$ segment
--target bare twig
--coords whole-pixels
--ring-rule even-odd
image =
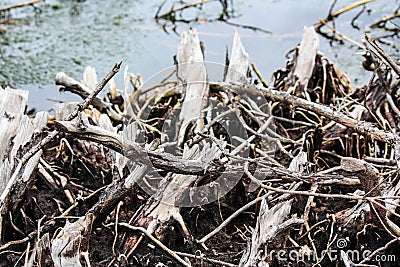
[[[400,242],[400,238],[395,238],[385,244],[386,245],[377,249],[373,252],[367,257],[363,259],[363,260],[359,262],[359,264],[363,264],[369,261],[370,261],[377,255],[383,251],[387,250],[389,247],[391,245],[397,242]]]
[[[320,31],[320,28],[324,25],[329,21],[331,21],[335,18],[346,12],[355,8],[359,6],[364,5],[370,2],[375,1],[373,0],[360,0],[338,10],[332,13],[331,11],[328,16],[317,24],[315,26],[316,31]]]
[[[119,225],[135,231],[139,231],[146,235],[149,239],[170,255],[176,260],[184,266],[190,267],[192,265],[191,264],[182,259],[178,254],[170,249],[157,239],[156,238],[152,236],[152,234],[142,227],[136,227],[131,225],[127,223],[119,223]]]
[[[191,258],[197,259],[209,262],[215,264],[221,265],[224,266],[235,267],[238,265],[233,264],[218,260],[212,259],[209,258],[202,255],[200,255],[200,256],[187,253],[181,252],[176,252],[178,251],[174,252],[178,255]]]
[[[30,5],[33,5],[37,3],[43,2],[45,0],[32,0],[30,1],[24,2],[11,5],[1,8],[0,7],[0,12],[8,11],[12,9],[18,8]]]
[[[220,224],[220,225],[208,234],[196,242],[203,245],[204,247],[204,243],[220,231],[227,225],[235,218],[240,214],[252,206],[264,199],[270,196],[273,193],[268,193],[251,201],[239,209],[237,210]]]
[[[309,101],[306,100],[287,93],[287,92],[270,89],[261,88],[263,94],[267,99],[291,105],[295,107],[300,107],[318,114],[352,129],[358,133],[369,136],[377,140],[385,142],[392,146],[395,151],[395,156],[399,167],[400,163],[400,138],[391,132],[379,129],[373,123],[358,120],[335,110],[327,106]],[[251,91],[256,94],[260,92],[260,88],[253,86],[249,86],[237,85],[218,83],[218,85],[228,88],[239,94],[245,94]]]
[[[329,25],[327,21],[323,20],[320,20],[320,23],[328,27],[333,33],[338,35],[338,36],[344,40],[349,42],[357,47],[361,49],[365,49],[365,47],[361,44],[357,42],[346,36],[340,32],[335,28]]]
[[[0,251],[2,251],[8,248],[9,246],[14,245],[22,244],[30,240],[29,236],[19,240],[15,240],[9,241],[9,242],[5,244],[0,247]]]
[[[389,16],[385,16],[385,17],[377,21],[371,25],[369,26],[372,28],[377,28],[384,27],[384,26],[387,22],[400,17],[400,13],[396,13],[394,14]]]
[[[400,68],[398,64],[378,46],[374,40],[372,40],[366,33],[365,37],[368,43],[376,50],[378,55],[381,59],[383,61],[395,71],[398,76],[400,76]]]
[[[367,197],[354,195],[332,194],[319,193],[315,193],[307,191],[299,191],[276,188],[268,185],[265,185],[259,181],[256,177],[253,176],[245,166],[244,171],[244,172],[252,181],[256,183],[263,188],[267,190],[283,194],[298,195],[310,196],[326,198],[336,198],[340,199],[357,200],[369,200],[373,199],[390,198],[400,198],[400,196],[387,196]]]

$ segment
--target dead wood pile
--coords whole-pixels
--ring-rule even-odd
[[[378,256],[399,257],[398,248],[400,234],[398,209],[399,197],[398,168],[400,164],[400,139],[397,133],[400,117],[399,66],[366,35],[370,47],[365,48],[375,69],[368,84],[358,88],[351,87],[348,77],[318,50],[318,37],[313,28],[305,28],[302,40],[285,67],[274,72],[269,86],[254,65],[249,70],[249,58],[236,31],[229,59],[218,81],[210,80],[210,66],[206,63],[196,30],[192,29],[182,33],[173,71],[164,73],[157,84],[151,85],[142,82],[140,75],[131,74],[125,68],[123,89],[118,89],[112,77],[121,69],[118,62],[99,84],[94,68],[87,68],[81,83],[62,73],[57,74],[56,83],[64,90],[80,95],[84,100],[80,103],[63,103],[54,106],[54,115],[39,111],[33,119],[24,114],[28,92],[9,89],[0,89],[1,227],[0,266],[21,265],[36,266],[296,266],[373,264]],[[103,98],[97,95],[107,85],[107,93]],[[359,257],[348,255],[348,251],[359,252]]]

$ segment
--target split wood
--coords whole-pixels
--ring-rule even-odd
[[[0,197],[0,210],[4,209],[4,204],[6,199],[16,180],[19,176],[21,170],[28,160],[57,136],[59,132],[56,130],[54,130],[51,132],[37,144],[30,149],[20,160],[5,188]],[[87,108],[100,91],[103,89],[108,82],[115,74],[119,72],[122,61],[115,63],[113,68],[103,79],[97,86],[95,90],[83,101],[79,104],[77,109],[68,116],[65,120],[68,121],[72,120],[78,116],[80,112]]]

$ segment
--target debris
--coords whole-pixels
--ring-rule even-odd
[[[367,48],[377,67],[369,83],[361,88],[351,88],[348,77],[318,50],[318,37],[312,27],[304,29],[303,39],[284,68],[275,71],[269,86],[253,63],[252,68],[262,82],[256,82],[249,74],[249,57],[235,30],[231,56],[219,81],[209,81],[208,69],[196,30],[191,29],[181,34],[175,71],[160,79],[160,84],[147,87],[139,75],[133,75],[125,68],[124,86],[120,91],[112,78],[119,70],[121,63],[117,63],[108,75],[98,84],[96,70],[87,67],[82,83],[62,73],[57,74],[56,82],[62,89],[83,97],[82,103],[67,103],[56,106],[54,116],[40,111],[33,120],[24,114],[28,92],[0,88],[1,143],[1,235],[0,260],[8,265],[18,263],[24,256],[26,264],[42,266],[127,266],[212,266],[216,265],[235,266],[296,266],[301,262],[304,266],[338,264],[342,260],[346,266],[373,263],[376,255],[398,256],[399,224],[399,192],[400,140],[397,134],[400,123],[397,108],[399,101],[397,64],[370,37],[366,37],[372,48]],[[370,252],[365,258],[352,258],[345,251]],[[108,91],[102,96],[98,95],[108,83]]]

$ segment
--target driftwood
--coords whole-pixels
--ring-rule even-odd
[[[178,143],[182,144],[184,140],[189,123],[194,125],[194,131],[202,131],[204,124],[204,117],[201,111],[206,107],[208,96],[208,88],[207,75],[205,67],[198,37],[196,30],[192,29],[182,34],[178,51],[178,77],[181,82],[184,98],[181,111],[179,117],[181,126],[178,132]],[[185,190],[186,192],[198,177],[194,175],[172,174],[170,181],[165,187],[160,187],[153,197],[149,199],[144,208],[133,221],[135,226],[144,227],[151,233],[155,233],[160,239],[164,233],[162,230],[171,219],[175,220],[180,224],[183,233],[189,242],[193,242],[190,234],[186,226],[180,213],[180,207],[190,205],[190,203],[186,204],[180,200]],[[190,148],[186,145],[183,149],[183,159],[204,162],[201,158],[208,154],[215,158],[219,158],[219,153],[215,148],[207,146],[201,149],[198,143]],[[131,254],[136,243],[130,239],[125,245],[127,255]],[[212,158],[205,158],[206,162],[212,160]],[[214,151],[214,155],[210,153],[206,150]]]
[[[292,223],[287,223],[286,218],[290,214],[290,210],[292,205],[292,200],[287,200],[274,206],[272,209],[269,209],[265,199],[263,199],[260,206],[259,216],[257,220],[256,227],[252,234],[252,239],[241,259],[239,266],[268,266],[268,262],[272,260],[268,255],[267,243],[271,241],[279,233],[284,231],[294,224],[305,224],[304,220],[296,219]],[[298,82],[303,94],[308,99],[310,98],[305,89],[313,71],[319,43],[319,40],[313,28],[305,28],[302,41],[298,49],[296,61],[293,74]],[[307,161],[307,154],[301,151],[298,156],[294,157],[289,166],[289,171],[300,173],[304,172],[304,166]],[[257,179],[250,174],[246,169],[245,174],[254,182],[259,185]]]
[[[290,213],[292,199],[278,204],[269,209],[265,199],[261,201],[259,216],[257,220],[255,229],[254,229],[251,242],[245,253],[243,255],[239,266],[268,266],[267,262],[271,260],[268,255],[269,251],[264,246],[275,238],[279,234],[296,224],[301,224],[305,222],[300,219],[293,219],[285,220]]]
[[[54,130],[48,134],[46,138],[42,139],[40,142],[33,146],[23,155],[18,163],[18,165],[13,168],[9,178],[6,186],[2,192],[0,199],[0,210],[4,211],[7,207],[6,199],[12,188],[16,186],[15,183],[20,179],[22,170],[26,166],[32,166],[32,163],[28,163],[35,154],[40,153],[40,150],[54,138],[55,138],[59,131]],[[106,84],[119,70],[121,63],[121,61],[115,65],[113,69],[103,80],[89,96],[81,103],[80,103],[75,111],[69,114],[66,120],[71,120],[77,117],[81,111],[88,107],[92,100],[103,88]],[[26,175],[22,174],[26,177]]]
[[[42,148],[50,142],[59,132],[54,130],[38,143],[30,148],[21,159],[17,165],[10,164],[7,156],[3,162],[2,169],[5,165],[5,169],[0,172],[7,174],[3,177],[5,185],[2,191],[1,200],[1,208],[2,214],[7,214],[9,207],[7,200],[16,199],[25,192],[26,185],[29,182],[42,154]],[[8,121],[12,122],[15,121],[21,131],[16,136],[14,132],[4,135],[4,144],[9,146],[10,142],[9,139],[13,137],[14,146],[10,154],[12,160],[15,157],[21,146],[26,144],[30,140],[33,133],[42,129],[40,128],[34,129],[35,124],[38,128],[44,126],[43,120],[47,121],[47,116],[39,112],[34,121],[33,125],[28,121],[28,117],[23,114],[23,110],[11,110],[16,107],[20,109],[25,107],[24,102],[19,104],[11,101],[12,106],[4,105],[3,117],[8,113],[12,114]],[[102,90],[105,85],[118,70],[121,63],[117,63],[112,70],[90,95],[71,113],[66,118],[66,120],[71,120],[78,116],[81,111],[87,107],[95,96]],[[25,92],[21,95],[20,91],[12,91],[6,90],[11,93],[9,98],[14,99],[16,93],[26,101],[27,93]],[[7,98],[3,98],[2,102],[5,103]],[[20,120],[24,124],[18,125]],[[4,147],[4,151],[8,150],[8,147]],[[12,192],[12,196],[8,195]],[[88,252],[87,249],[83,251]]]
[[[96,87],[96,84],[90,83],[87,86],[73,79],[64,73],[62,71],[56,75],[55,81],[56,85],[64,86],[59,91],[69,91],[76,94],[80,96],[84,99],[88,97],[90,93],[94,91]],[[92,106],[93,105],[100,111],[105,110],[110,117],[115,120],[122,120],[122,115],[118,113],[111,108],[112,103],[107,103],[98,97],[95,97],[92,102]],[[84,70],[88,72],[88,69]]]
[[[400,160],[397,109],[397,83],[391,77],[398,77],[393,60],[373,41],[369,40],[371,55],[377,63],[381,61],[394,70],[379,68],[367,87],[352,91],[347,78],[318,51],[318,38],[312,28],[305,28],[302,41],[288,64],[274,73],[269,87],[254,64],[252,68],[263,83],[256,84],[249,75],[249,58],[236,30],[233,35],[233,44],[222,82],[208,80],[202,47],[196,31],[192,29],[182,34],[176,62],[176,81],[169,75],[157,85],[147,89],[138,75],[131,74],[125,68],[123,89],[118,91],[112,77],[119,69],[120,63],[97,85],[97,76],[93,68],[86,69],[81,83],[61,73],[56,76],[56,82],[66,90],[79,95],[85,100],[81,103],[68,103],[55,106],[55,114],[39,113],[31,120],[25,114],[26,92],[0,89],[1,132],[2,184],[2,244],[0,248],[0,259],[15,264],[19,259],[5,257],[12,251],[25,252],[26,265],[84,266],[122,265],[243,266],[265,266],[298,264],[297,260],[283,259],[276,253],[283,250],[298,259],[308,258],[306,265],[340,263],[320,252],[338,248],[340,241],[357,239],[359,243],[349,245],[348,249],[374,251],[368,258],[354,259],[338,251],[346,265],[368,263],[381,253],[393,254],[400,235],[398,208],[400,188],[396,176]],[[109,89],[104,97],[96,96],[108,83]],[[378,242],[369,237],[378,235],[383,239]]]
[[[33,175],[42,152],[36,151],[26,158],[25,165],[23,168],[19,168],[15,159],[21,157],[24,147],[32,141],[34,134],[41,132],[47,122],[47,112],[40,112],[36,115],[35,119],[31,122],[24,112],[28,95],[28,91],[14,90],[6,88],[0,90],[0,103],[1,125],[4,127],[0,134],[1,145],[0,150],[0,157],[2,160],[0,168],[0,175],[1,179],[0,183],[1,193],[1,205],[2,215],[6,212],[3,205],[5,200],[10,197],[8,194],[15,185],[15,181],[16,173],[13,174],[14,169],[18,168],[19,183],[26,183]],[[14,194],[18,197],[19,194],[23,194],[23,188],[19,188],[19,192]]]

